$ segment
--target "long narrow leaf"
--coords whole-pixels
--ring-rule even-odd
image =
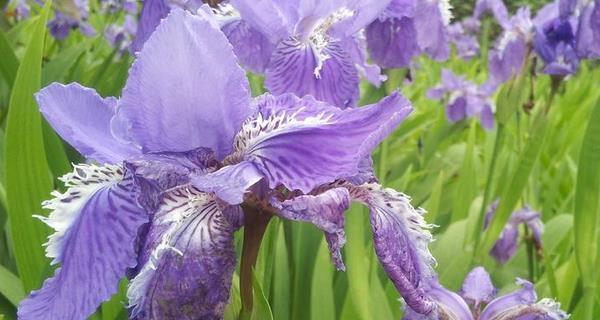
[[[24,297],[24,293],[22,285],[20,279],[7,269],[0,265],[0,294],[1,294],[14,305],[17,306],[20,300]]]
[[[0,73],[10,88],[14,82],[19,64],[19,62],[5,35],[3,31],[0,30],[0,57],[2,57],[0,60]]]

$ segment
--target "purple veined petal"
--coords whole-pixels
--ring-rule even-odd
[[[140,227],[148,221],[148,215],[136,202],[136,190],[132,176],[117,165],[96,166],[92,165],[76,165],[74,171],[62,177],[68,190],[64,193],[53,192],[54,199],[44,202],[44,207],[51,210],[49,217],[40,218],[57,232],[49,237],[46,249],[47,256],[53,258],[53,263],[61,262],[61,267],[57,269],[53,277],[45,281],[41,289],[32,292],[19,306],[18,315],[20,319],[84,319],[92,314],[100,303],[110,298],[117,290],[119,281],[125,274],[127,269],[135,266],[137,262],[134,244]]]
[[[479,19],[487,12],[491,13],[499,24],[503,27],[507,26],[509,18],[508,10],[502,0],[478,0],[475,7],[474,12],[474,16]]]
[[[352,15],[348,18],[342,20],[333,25],[329,33],[333,36],[339,39],[355,35],[358,32],[366,27],[372,22],[377,19],[386,8],[392,1],[390,0],[355,0],[353,1],[344,1],[348,4],[346,6],[348,10],[352,11]]]
[[[568,315],[560,309],[560,305],[551,299],[543,299],[536,303],[537,297],[533,285],[529,282],[518,278],[517,283],[523,287],[515,292],[497,298],[488,304],[488,305],[483,311],[479,319],[482,320],[561,320],[568,319]]]
[[[115,138],[111,133],[110,122],[115,112],[117,101],[114,97],[102,98],[92,89],[84,87],[76,83],[65,85],[53,83],[36,94],[37,101],[40,107],[40,111],[60,136],[79,151],[86,158],[100,162],[118,162],[141,153],[139,149],[130,143],[123,142]]]
[[[386,76],[381,74],[381,68],[376,64],[372,64],[368,63],[367,46],[366,40],[362,32],[352,36],[350,36],[341,41],[343,48],[343,50],[347,52],[353,61],[356,68],[362,77],[363,77],[373,85],[379,87],[387,78]]]
[[[293,28],[300,19],[298,11],[298,0],[279,0],[281,1],[267,0],[256,1],[254,0],[230,0],[232,6],[240,12],[242,19],[246,20],[250,25],[269,38],[270,43],[277,43],[281,40],[293,34]]]
[[[451,101],[447,106],[447,115],[448,119],[452,122],[456,122],[466,118],[467,116],[467,100],[464,96],[460,96]]]
[[[483,267],[479,266],[470,271],[464,281],[460,293],[464,300],[477,309],[482,305],[486,304],[492,300],[496,294],[497,291],[492,282],[489,275]]]
[[[417,41],[417,32],[414,26],[414,21],[412,18],[404,17],[399,18],[391,17],[386,19],[379,19],[372,22],[366,29],[366,35],[368,47],[370,55],[374,62],[384,68],[396,68],[408,66],[413,56],[420,54],[419,45]]]
[[[331,254],[333,262],[338,270],[345,271],[345,266],[341,254],[341,250],[346,241],[344,229],[344,211],[349,208],[350,202],[350,196],[348,190],[344,188],[335,188],[316,195],[303,195],[283,201],[272,199],[271,203],[278,211],[278,215],[289,220],[310,222],[324,232]]]
[[[359,80],[357,71],[351,58],[344,50],[340,42],[331,42],[322,48],[316,48],[312,42],[300,42],[292,37],[279,43],[270,61],[265,74],[265,85],[271,93],[278,95],[286,93],[293,93],[298,96],[311,95],[320,101],[324,101],[341,108],[354,106],[358,99],[359,91]]]
[[[217,158],[221,159],[231,151],[233,137],[243,122],[253,112],[249,106],[249,90],[245,72],[238,65],[231,46],[214,21],[202,10],[198,10],[198,17],[179,9],[173,9],[147,41],[131,69],[117,113],[118,121],[129,123],[127,132],[142,148],[143,152],[185,151],[200,147],[206,147],[214,150]]]
[[[448,0],[433,0],[429,1],[418,1],[415,18],[413,19],[417,37],[417,41],[421,50],[426,53],[432,58],[436,60],[445,60],[449,57],[450,50],[447,27],[451,18],[450,5]]]
[[[309,97],[299,98],[289,95],[275,97],[267,94],[257,98],[257,104],[271,105],[271,107],[257,107],[267,112],[258,114],[255,119],[247,121],[235,140],[236,152],[245,159],[254,163],[266,179],[270,188],[275,188],[281,184],[290,190],[300,190],[306,194],[319,185],[332,182],[339,178],[350,177],[359,173],[359,163],[372,152],[376,145],[398,125],[412,110],[410,102],[396,92],[377,103],[366,107],[343,110],[317,102]]]
[[[239,163],[226,166],[212,173],[192,176],[192,184],[201,191],[213,193],[220,199],[232,205],[239,204],[244,201],[244,196],[250,187],[254,185],[264,177],[252,162],[247,161],[243,161]]]
[[[141,255],[147,257],[138,274],[131,282],[127,294],[129,299],[132,319],[222,319],[224,309],[228,301],[233,273],[236,265],[233,235],[237,228],[220,206],[212,195],[200,192],[192,187],[183,187],[172,190],[165,194],[162,203],[154,217]]]
[[[434,303],[424,290],[423,284],[432,280],[433,274],[432,266],[436,261],[429,251],[428,244],[433,240],[429,230],[432,226],[425,223],[422,210],[415,210],[410,203],[410,199],[405,195],[388,188],[384,188],[377,184],[366,184],[359,186],[348,186],[354,200],[362,202],[370,208],[370,220],[375,250],[382,266],[409,307],[420,314],[430,314],[435,308]]]
[[[437,280],[433,280],[427,285],[426,294],[429,299],[433,300],[436,305],[434,310],[430,314],[426,315],[420,314],[416,312],[409,307],[406,308],[405,313],[404,320],[438,320],[442,319],[447,320],[474,320],[474,319],[468,306],[462,298],[457,294],[446,289],[437,282]]]
[[[239,19],[230,22],[222,26],[221,29],[226,36],[233,47],[234,52],[243,66],[253,72],[258,73],[264,73],[275,47],[267,37],[251,26],[244,20]]]
[[[359,162],[358,167],[358,174],[348,177],[344,177],[343,179],[355,185],[360,185],[366,183],[374,183],[379,182],[375,174],[374,169],[372,157],[369,155]]]
[[[139,20],[139,23],[136,34],[131,47],[132,52],[136,53],[142,50],[144,44],[157,27],[162,19],[166,17],[170,11],[170,7],[165,0],[144,0]]]

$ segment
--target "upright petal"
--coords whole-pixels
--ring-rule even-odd
[[[577,45],[577,53],[581,58],[596,59],[600,58],[600,0],[595,1],[590,3],[582,9],[579,19],[579,23],[577,29],[576,41]]]
[[[434,310],[435,306],[431,298],[427,296],[423,285],[431,281],[433,275],[432,266],[435,261],[428,248],[428,244],[433,240],[429,230],[430,226],[425,223],[422,210],[415,210],[412,206],[408,197],[389,188],[384,188],[377,184],[365,184],[358,187],[354,186],[350,187],[351,194],[355,200],[365,203],[370,208],[370,219],[375,250],[382,266],[409,307],[420,314],[429,314]]]
[[[331,254],[333,262],[338,270],[346,270],[342,259],[341,250],[346,241],[344,229],[344,211],[349,208],[350,200],[350,196],[348,190],[344,188],[335,188],[316,195],[303,195],[290,199],[281,202],[276,199],[272,199],[271,204],[278,209],[278,213],[281,217],[292,220],[310,222],[325,233],[326,238]]]
[[[224,309],[228,301],[233,272],[235,268],[235,253],[233,243],[233,233],[237,228],[211,195],[199,192],[192,187],[182,187],[165,194],[163,201],[153,220],[145,246],[142,254],[148,257],[139,274],[131,281],[128,293],[133,319],[222,319]]]
[[[239,59],[241,64],[246,68],[255,73],[264,73],[275,47],[264,34],[254,28],[244,20],[238,19],[230,22],[222,26],[221,29],[226,36],[233,47],[234,52]]]
[[[232,5],[240,12],[242,19],[246,20],[250,25],[269,38],[272,43],[276,43],[289,36],[293,33],[293,28],[299,20],[297,2],[297,0],[282,0],[278,1],[266,0],[257,1],[253,0],[231,0]]]
[[[53,192],[55,198],[44,203],[45,208],[52,210],[49,217],[41,219],[57,231],[49,237],[46,250],[48,256],[54,258],[53,263],[61,262],[61,267],[57,269],[53,277],[45,281],[41,289],[34,292],[20,304],[18,314],[20,319],[85,319],[94,312],[100,303],[110,298],[117,290],[119,281],[125,274],[127,269],[137,265],[135,243],[139,227],[148,221],[147,213],[136,203],[136,190],[131,174],[124,172],[120,166],[110,165],[100,167],[93,165],[78,165],[73,172],[66,175],[62,178],[68,190],[64,193]]]
[[[242,122],[253,112],[249,107],[248,83],[244,72],[237,64],[231,46],[214,21],[203,10],[199,10],[197,17],[180,9],[175,9],[162,22],[146,43],[132,67],[117,114],[120,120],[128,124],[128,134],[147,152],[185,151],[200,147],[206,147],[214,150],[219,160],[230,152],[234,134],[238,131]]]
[[[417,32],[414,26],[413,19],[408,17],[394,18],[390,17],[385,19],[379,19],[372,22],[366,29],[366,36],[370,55],[374,62],[385,68],[396,68],[408,66],[413,56],[420,54],[420,50],[417,40]]]
[[[279,43],[266,70],[265,77],[265,85],[271,93],[278,95],[286,93],[293,93],[298,96],[311,95],[320,100],[342,108],[353,106],[358,99],[359,91],[359,80],[356,68],[352,59],[338,41],[330,42],[324,47],[318,47],[311,42],[304,42],[291,38]]]
[[[508,24],[509,16],[508,11],[505,5],[502,0],[478,0],[475,7],[474,12],[474,16],[477,18],[481,18],[486,12],[491,13],[499,24],[504,27]]]
[[[470,304],[476,308],[491,301],[494,297],[497,291],[492,283],[489,275],[483,267],[477,266],[466,276],[461,289],[461,296]]]
[[[246,122],[235,140],[236,152],[241,157],[254,163],[267,180],[270,187],[274,188],[281,184],[290,190],[300,190],[304,193],[308,193],[317,186],[334,181],[338,178],[354,176],[359,173],[359,164],[387,134],[391,132],[412,110],[410,103],[398,93],[394,93],[373,106],[341,110],[323,103],[320,103],[309,97],[299,98],[289,95],[274,97],[266,94],[256,99],[260,111],[254,120]]]
[[[451,18],[450,6],[448,0],[427,0],[423,1],[419,1],[417,7],[416,15],[414,19],[414,25],[417,32],[417,39],[420,49],[431,57],[436,60],[444,60],[448,58],[450,50],[447,27]]]
[[[133,53],[139,52],[142,48],[144,44],[149,38],[159,24],[161,20],[167,16],[170,10],[167,0],[144,0],[142,9],[136,34],[131,47]]]
[[[74,83],[67,85],[53,83],[40,91],[36,96],[41,112],[47,120],[61,137],[74,147],[85,157],[102,163],[106,162],[113,163],[118,162],[130,157],[140,154],[140,150],[132,145],[117,139],[111,134],[110,122],[115,112],[117,101],[114,97],[102,98],[93,90]]]

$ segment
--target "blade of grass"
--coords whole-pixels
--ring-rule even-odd
[[[14,82],[19,64],[19,62],[3,31],[0,30],[0,56],[2,57],[0,60],[0,73],[10,88]]]
[[[310,305],[311,315],[311,319],[317,320],[326,319],[335,319],[335,307],[333,285],[334,269],[330,257],[327,245],[324,239],[322,239],[316,255],[315,268],[316,272],[313,273],[311,290],[311,301]]]
[[[19,301],[24,298],[25,295],[23,290],[23,286],[20,279],[6,268],[0,265],[0,293],[9,301],[15,306],[18,306]]]
[[[46,31],[46,23],[51,5],[51,1],[47,1],[38,21],[25,52],[24,58],[17,72],[10,100],[6,134],[6,174],[8,211],[11,225],[14,248],[19,274],[26,291],[36,288],[41,281],[40,276],[47,262],[41,245],[45,242],[47,230],[40,221],[35,221],[31,214],[41,214],[41,202],[48,197],[52,188],[52,184],[46,159],[43,142],[41,117],[33,95],[40,89],[42,56]]]

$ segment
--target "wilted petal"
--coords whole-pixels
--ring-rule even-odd
[[[233,137],[243,122],[252,112],[249,106],[248,83],[244,72],[237,64],[231,46],[214,21],[202,10],[198,11],[198,17],[179,9],[174,9],[162,22],[146,43],[132,67],[117,114],[118,120],[129,124],[127,133],[140,144],[145,152],[185,151],[200,147],[206,147],[214,150],[219,160],[230,153]]]
[[[162,19],[168,15],[170,8],[166,1],[169,0],[143,0],[143,7],[140,15],[139,22],[136,34],[131,47],[133,53],[139,52],[142,48],[144,44],[157,27]]]
[[[194,175],[192,178],[192,184],[201,191],[214,193],[220,199],[230,204],[241,204],[244,200],[244,195],[250,187],[251,187],[264,177],[254,164],[248,161],[244,161],[240,163],[226,166],[212,173],[200,175]]]
[[[53,263],[61,262],[61,267],[57,269],[53,277],[46,280],[40,290],[34,291],[20,304],[18,314],[20,319],[84,319],[92,314],[100,303],[110,298],[117,290],[119,281],[125,274],[127,269],[136,266],[135,242],[138,232],[138,228],[148,220],[147,214],[136,202],[136,191],[131,174],[123,172],[121,166],[109,165],[101,167],[93,165],[78,165],[73,172],[66,175],[62,178],[67,188],[66,193],[53,192],[55,198],[44,203],[45,208],[52,210],[49,217],[41,219],[56,231],[49,239],[46,250],[48,257],[54,258]]]
[[[237,227],[229,219],[227,215],[217,204],[214,197],[196,190],[192,187],[184,187],[165,194],[162,204],[154,217],[142,255],[147,256],[146,261],[138,275],[131,281],[128,293],[133,319],[222,319],[224,309],[228,301],[233,272],[235,268],[235,252],[233,244],[233,234]]]
[[[311,95],[321,101],[327,102],[341,108],[345,108],[354,105],[358,98],[359,92],[359,80],[357,71],[351,58],[343,49],[339,42],[331,42],[322,48],[317,48],[313,43],[297,41],[294,37],[279,43],[272,57],[265,74],[265,86],[274,94],[294,93],[298,96]]]
[[[338,270],[346,270],[341,255],[341,250],[346,241],[344,229],[344,211],[349,208],[350,198],[348,190],[344,188],[336,188],[317,195],[303,195],[287,200],[281,202],[275,199],[271,200],[272,205],[279,210],[278,214],[287,219],[298,221],[305,221],[313,224],[324,232],[330,249],[333,262]]]
[[[405,17],[397,18],[392,17],[384,19],[378,19],[372,22],[366,29],[366,35],[370,56],[374,62],[384,68],[396,68],[408,66],[413,56],[419,55],[420,51],[417,39],[417,35],[412,18]]]
[[[428,248],[428,244],[433,240],[429,230],[430,226],[426,224],[422,216],[423,212],[413,208],[408,197],[392,189],[384,188],[377,184],[366,184],[356,187],[350,187],[351,194],[355,200],[365,203],[370,208],[370,219],[375,250],[382,266],[410,308],[422,314],[430,314],[434,309],[434,304],[426,294],[422,285],[432,279],[432,265],[435,261]]]
[[[239,19],[229,22],[220,28],[226,36],[233,47],[234,52],[243,66],[253,72],[258,73],[264,73],[275,47],[267,37],[251,26],[244,20]]]
[[[474,319],[468,306],[462,298],[457,294],[446,289],[435,280],[426,285],[426,296],[435,303],[435,309],[430,314],[424,315],[416,312],[410,308],[406,308],[404,320],[438,320],[442,319],[447,320],[472,320]]]
[[[476,267],[466,276],[461,289],[461,296],[470,304],[477,308],[482,304],[486,304],[492,300],[496,294],[496,290],[492,283],[489,275],[483,267]]]
[[[374,148],[388,134],[413,110],[409,102],[397,92],[375,104],[360,108],[342,110],[316,101],[310,97],[298,98],[292,95],[287,95],[276,97],[267,94],[257,98],[258,109],[262,111],[252,120],[245,123],[242,130],[236,138],[236,151],[245,159],[254,163],[267,180],[270,187],[274,188],[282,184],[290,190],[300,190],[304,193],[308,193],[317,186],[334,181],[338,178],[354,176],[359,173],[359,164]]]
[[[54,83],[39,91],[36,96],[41,112],[57,133],[65,140],[79,151],[85,157],[102,163],[107,162],[114,163],[139,154],[140,150],[132,145],[116,139],[111,133],[110,122],[115,112],[117,101],[114,97],[102,98],[92,89],[84,87],[76,83],[65,85]]]
[[[523,287],[515,292],[497,298],[488,304],[481,314],[479,320],[562,320],[568,318],[567,314],[562,311],[559,304],[549,299],[543,299],[536,304],[537,297],[532,283],[518,278],[517,283]]]

